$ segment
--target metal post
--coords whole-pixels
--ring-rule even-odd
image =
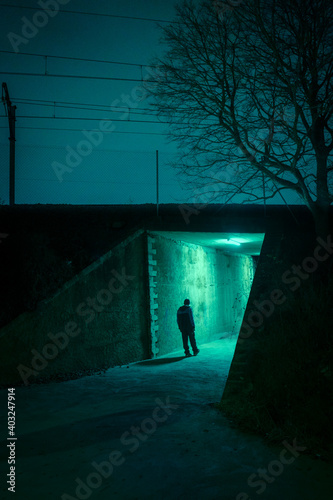
[[[10,139],[9,137],[10,143],[10,190],[9,203],[12,207],[15,203],[15,141],[16,143],[15,134],[15,123],[16,119],[15,114],[16,106],[11,106],[9,119],[10,121]]]
[[[156,150],[156,201],[157,217],[159,214],[159,152],[160,151]]]
[[[2,85],[2,99],[6,110],[8,115],[10,138],[9,136],[10,146],[10,161],[9,170],[10,168],[9,177],[9,203],[12,207],[15,203],[15,144],[16,140],[15,135],[16,110],[16,106],[13,106],[10,100],[7,85],[5,82]]]

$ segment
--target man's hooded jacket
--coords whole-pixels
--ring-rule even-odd
[[[193,317],[192,308],[188,305],[183,305],[178,309],[177,314],[177,323],[179,328],[181,332],[190,332],[194,330],[195,329],[195,325]]]

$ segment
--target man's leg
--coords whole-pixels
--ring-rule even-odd
[[[193,331],[189,333],[189,336],[190,342],[193,352],[194,355],[198,353],[199,351],[196,344],[195,334],[194,329]]]
[[[183,348],[184,346],[185,355],[191,354],[190,353],[188,343],[188,332],[182,332]]]

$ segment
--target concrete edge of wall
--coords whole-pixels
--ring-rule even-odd
[[[167,235],[162,234],[165,233],[163,232],[168,233],[168,231],[159,230],[154,232],[150,231],[149,232],[149,233],[153,238],[155,234],[156,235],[161,238],[164,239],[170,240],[178,244],[180,242],[181,242],[192,248],[204,247],[207,252],[214,253],[216,252],[216,248],[213,248],[209,246],[206,246],[200,243],[196,243],[182,240],[179,236],[179,239],[175,239],[174,237]],[[178,231],[181,233],[184,231]]]
[[[150,329],[150,334],[151,352],[152,358],[156,358],[159,351],[158,347],[156,346],[157,338],[157,333],[159,329],[158,320],[158,295],[156,292],[157,281],[156,283],[157,275],[157,262],[155,256],[156,256],[155,239],[152,233],[147,232],[147,247],[148,263],[147,261],[148,269],[148,291],[149,295]]]
[[[265,281],[267,289],[276,288],[270,281],[270,276],[265,275],[263,271],[265,263],[271,264],[273,269],[274,263],[273,257],[277,257],[280,251],[282,238],[284,231],[281,223],[275,221],[269,230],[266,230],[265,235],[256,269],[254,276],[250,294],[244,314],[238,340],[230,368],[229,373],[221,400],[221,404],[226,406],[231,405],[237,405],[238,399],[247,398],[249,393],[252,389],[252,383],[245,374],[248,353],[251,343],[257,339],[258,333],[262,328],[262,326],[252,328],[249,334],[242,335],[242,330],[249,314],[253,309],[254,300],[259,296],[258,291],[261,281]]]

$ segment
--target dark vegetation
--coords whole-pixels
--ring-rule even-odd
[[[333,132],[333,5],[331,0],[250,0],[231,3],[225,11],[225,2],[183,0],[176,4],[175,22],[161,26],[162,40],[165,50],[162,56],[151,62],[157,73],[146,86],[153,99],[152,104],[161,118],[169,122],[169,137],[178,144],[179,157],[174,164],[184,185],[192,195],[202,189],[216,201],[236,199],[250,204],[275,199],[277,194],[292,191],[311,211],[319,234],[327,234],[330,207],[333,202],[332,181]]]
[[[48,298],[66,282],[109,250],[119,240],[120,234],[126,234],[126,227],[135,225],[138,216],[133,215],[133,207],[86,207],[64,206],[18,206],[11,208],[7,206],[0,206],[0,232],[9,236],[1,240],[0,251],[1,272],[0,289],[0,328],[23,312],[35,310],[39,302]]]

